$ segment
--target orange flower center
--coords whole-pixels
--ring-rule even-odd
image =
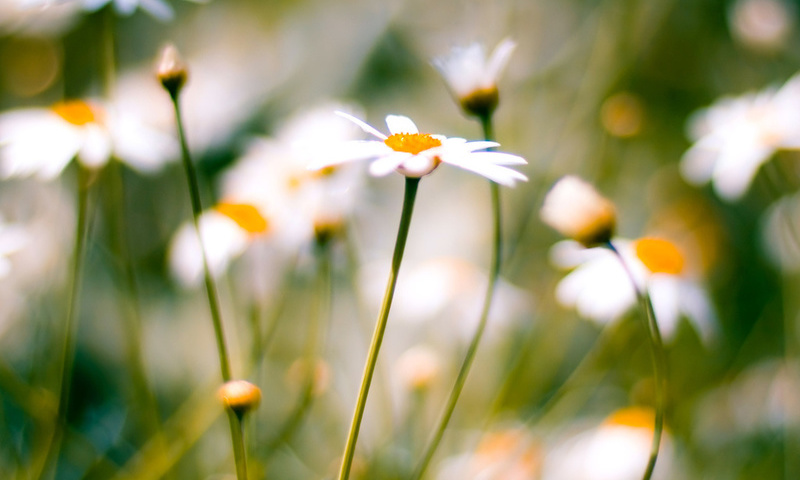
[[[605,420],[604,424],[609,425],[623,426],[635,428],[653,429],[655,422],[655,414],[652,409],[643,407],[627,407],[614,412]]]
[[[268,222],[254,206],[247,204],[221,203],[215,208],[218,212],[228,217],[238,224],[244,230],[252,234],[264,233],[268,227]]]
[[[418,154],[423,151],[442,145],[441,141],[428,134],[423,134],[397,133],[388,137],[384,142],[388,146],[394,151],[410,153],[414,155]]]
[[[677,275],[683,271],[685,261],[683,256],[679,249],[672,243],[666,240],[654,238],[644,238],[637,241],[635,245],[636,255],[652,273],[663,273]]]
[[[58,102],[51,107],[52,111],[53,111],[69,123],[78,126],[82,126],[97,120],[95,113],[90,105],[83,101],[79,100],[71,100]]]

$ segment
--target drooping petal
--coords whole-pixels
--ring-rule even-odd
[[[385,176],[398,168],[406,161],[414,155],[403,152],[393,152],[371,163],[369,169],[370,174],[377,176]]]
[[[473,172],[485,177],[499,184],[511,187],[514,187],[516,181],[527,181],[527,177],[523,174],[512,169],[474,158],[475,153],[468,156],[463,156],[443,157],[441,160],[447,163]]]
[[[339,111],[334,112],[340,116],[344,118],[349,120],[361,128],[363,131],[383,140],[384,140],[388,137],[377,130],[373,127],[359,119],[345,112]]]

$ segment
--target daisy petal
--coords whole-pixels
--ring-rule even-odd
[[[443,158],[443,161],[452,165],[471,171],[480,175],[499,184],[511,187],[515,186],[515,181],[527,181],[527,177],[521,173],[509,168],[483,161],[476,161],[471,157],[463,157]]]
[[[497,165],[526,165],[527,161],[523,158],[519,156],[501,152],[476,152],[471,154],[475,160],[485,161]]]
[[[388,115],[386,118],[387,125],[391,134],[397,134],[401,133],[410,134],[415,134],[420,132],[414,122],[410,118],[400,115]]]
[[[371,163],[369,167],[370,174],[374,176],[384,176],[390,173],[399,167],[406,160],[412,155],[404,152],[395,152],[379,159]]]
[[[384,140],[388,137],[371,126],[359,119],[347,113],[340,111],[334,112],[341,117],[351,121],[362,129],[362,130],[383,140]]]

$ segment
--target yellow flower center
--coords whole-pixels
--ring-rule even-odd
[[[254,206],[247,204],[221,203],[215,208],[218,212],[228,217],[238,224],[244,230],[252,234],[264,233],[268,227],[268,222]]]
[[[95,113],[91,106],[85,102],[80,100],[71,100],[58,102],[51,107],[52,111],[53,111],[69,123],[78,126],[82,126],[97,120]]]
[[[644,407],[627,407],[616,411],[607,418],[604,423],[606,425],[625,426],[634,428],[653,429],[655,422],[655,414],[652,409]]]
[[[384,142],[388,146],[394,151],[410,153],[414,155],[418,154],[423,151],[442,145],[441,141],[428,134],[397,133],[388,137]]]
[[[677,275],[683,271],[685,261],[683,256],[679,249],[672,243],[666,240],[655,238],[642,238],[635,242],[635,250],[637,256],[652,273],[663,273]]]

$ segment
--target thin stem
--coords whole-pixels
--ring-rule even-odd
[[[218,351],[222,379],[226,383],[232,379],[231,369],[227,351],[221,314],[215,283],[210,271],[199,221],[202,210],[199,187],[196,173],[191,159],[183,125],[177,89],[170,95],[174,107],[182,154],[182,159],[189,185],[193,216],[193,222],[198,238],[204,269],[204,277],[207,294]],[[242,430],[241,420],[230,416],[230,423],[232,442],[238,480],[247,480],[246,455]]]
[[[209,269],[205,247],[200,227],[199,220],[202,210],[199,186],[195,169],[192,162],[186,138],[177,93],[171,96],[176,118],[182,154],[182,160],[186,174],[190,192],[191,203],[193,214],[193,222],[198,238],[204,269],[204,279],[215,335],[219,357],[222,379],[226,382],[232,379],[231,370],[226,345],[218,297],[214,280]]]
[[[493,236],[492,255],[487,288],[478,324],[469,345],[457,376],[436,426],[425,448],[422,458],[410,478],[414,480],[421,479],[441,441],[461,393],[476,355],[478,347],[485,330],[500,270],[502,251],[502,221],[499,184],[490,181],[491,200],[493,215]],[[485,139],[492,140],[493,132],[491,116],[488,114],[480,117]]]
[[[613,244],[609,241],[605,246],[611,250],[617,257],[625,270],[634,288],[640,304],[645,313],[647,330],[651,348],[651,356],[654,370],[656,403],[654,431],[648,463],[642,480],[650,480],[654,470],[659,452],[663,428],[666,389],[667,365],[665,350],[650,296],[646,289],[640,288],[628,264]]]
[[[82,272],[86,250],[86,240],[88,233],[88,197],[91,172],[78,163],[77,210],[77,220],[75,234],[75,242],[72,253],[71,280],[67,311],[64,327],[64,334],[60,354],[61,370],[58,382],[59,398],[57,412],[52,434],[46,448],[46,452],[40,469],[34,478],[42,479],[49,464],[54,464],[57,470],[57,462],[67,422],[66,418],[69,401],[75,353],[75,338],[77,327],[76,315],[78,308],[80,289],[82,282]]]
[[[362,381],[347,440],[338,479],[347,480],[349,476],[361,423],[369,391],[394,294],[397,278],[403,255],[407,238],[415,200],[420,178],[406,177],[404,198],[402,210],[392,261],[391,269],[381,308],[372,338],[367,360],[362,377]]]

